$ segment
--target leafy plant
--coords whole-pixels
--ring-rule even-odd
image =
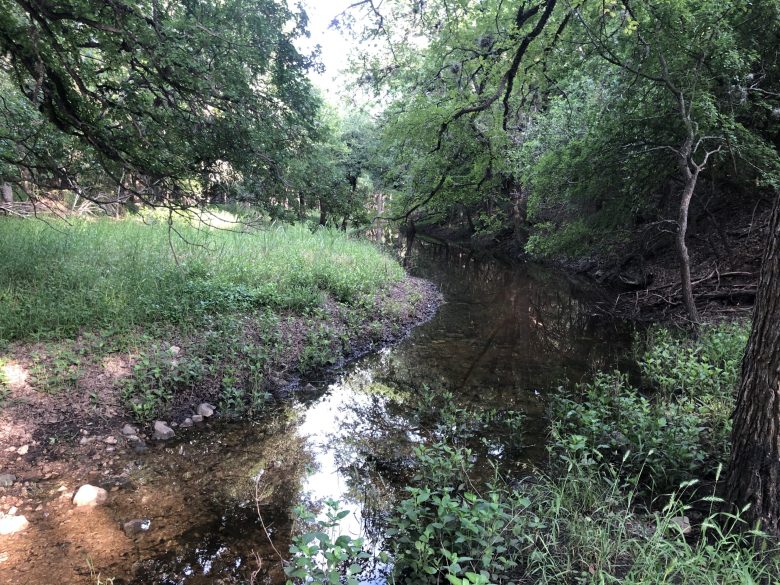
[[[299,369],[303,374],[335,364],[337,360],[337,356],[334,346],[335,341],[333,336],[333,332],[325,325],[321,325],[314,327],[307,331],[305,344],[299,355]]]
[[[204,372],[203,362],[197,356],[183,357],[174,355],[168,350],[158,349],[149,353],[143,353],[139,355],[133,369],[133,375],[126,380],[123,390],[123,398],[138,421],[148,421],[155,417],[170,403],[176,392],[192,387]]]
[[[338,501],[326,499],[324,517],[319,518],[303,506],[295,507],[295,514],[300,521],[313,525],[313,529],[293,538],[290,550],[293,556],[284,570],[288,578],[287,584],[339,585],[344,575],[347,585],[358,585],[356,576],[363,570],[359,562],[369,559],[370,555],[363,549],[364,543],[362,538],[334,534],[341,520],[350,514],[350,510],[342,510]]]

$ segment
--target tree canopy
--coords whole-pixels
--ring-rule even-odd
[[[148,0],[94,1],[68,0],[53,2],[2,0],[0,7],[0,37],[3,133],[0,139],[0,174],[3,180],[29,191],[32,185],[49,190],[68,189],[87,199],[103,202],[130,194],[147,202],[198,200],[229,189],[237,182],[250,179],[254,184],[278,181],[281,161],[311,140],[318,103],[305,74],[315,63],[296,49],[294,40],[305,33],[306,14],[291,11],[284,2],[273,0],[178,1]]]

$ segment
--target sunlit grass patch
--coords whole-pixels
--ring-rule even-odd
[[[345,303],[354,303],[403,277],[401,266],[369,244],[351,239],[339,231],[317,230],[313,232],[301,226],[267,226],[261,229],[228,230],[204,228],[202,223],[176,219],[172,231],[165,220],[146,217],[146,224],[136,219],[82,221],[50,225],[39,221],[2,219],[0,227],[0,339],[12,340],[69,337],[84,329],[126,330],[151,323],[197,323],[204,315],[226,312],[239,312],[263,307],[301,312],[320,306],[328,296]]]

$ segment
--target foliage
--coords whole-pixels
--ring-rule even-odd
[[[47,190],[67,190],[99,203],[131,197],[160,204],[191,205],[194,198],[204,200],[224,192],[242,179],[255,185],[275,183],[280,158],[294,156],[299,146],[312,138],[311,122],[318,106],[305,73],[314,63],[295,49],[295,40],[306,32],[307,16],[275,0],[240,0],[159,3],[151,0],[125,0],[108,4],[79,0],[48,5],[5,0],[0,5],[0,50],[6,55],[0,73],[3,89],[14,88],[1,106],[8,130],[0,140],[0,178],[37,197],[29,182]]]
[[[0,315],[0,338],[8,340],[69,336],[85,328],[103,328],[124,332],[138,325],[174,323],[182,326],[203,322],[209,315],[251,311],[262,308],[303,312],[321,305],[328,294],[344,304],[363,302],[363,298],[402,278],[401,267],[368,244],[357,242],[329,229],[312,232],[304,228],[270,226],[244,233],[175,223],[173,232],[164,224],[144,225],[132,218],[124,220],[74,221],[70,225],[8,219],[0,222],[0,302],[4,308]]]
[[[356,575],[362,571],[359,561],[370,558],[369,554],[363,550],[364,544],[362,538],[353,538],[347,535],[334,535],[334,529],[338,527],[340,521],[349,514],[350,510],[340,510],[340,503],[329,499],[325,504],[324,517],[318,517],[300,505],[295,511],[298,519],[309,525],[313,524],[313,529],[294,537],[290,549],[293,556],[284,569],[288,579],[287,584],[337,585],[342,582],[342,575],[346,576],[345,582],[349,585],[357,585],[358,581]]]
[[[638,362],[642,372],[650,384],[667,394],[676,393],[695,393],[700,396],[712,394],[722,396],[730,396],[736,387],[740,373],[741,363],[748,337],[749,329],[748,324],[742,323],[711,325],[703,326],[696,340],[683,337],[675,337],[670,330],[662,327],[654,327],[647,333],[646,350],[639,358]]]
[[[619,464],[598,463],[599,453],[567,448],[564,441],[553,446],[554,456],[567,464],[558,474],[537,476],[512,486],[496,481],[483,493],[446,486],[408,488],[409,496],[398,505],[391,518],[395,582],[447,582],[457,585],[484,583],[559,583],[563,579],[586,583],[618,582],[635,584],[664,583],[710,584],[729,582],[754,583],[777,578],[780,570],[776,558],[758,551],[761,546],[772,547],[767,535],[750,529],[738,516],[718,512],[719,498],[709,495],[693,502],[696,509],[703,509],[694,539],[685,535],[681,523],[684,516],[692,514],[687,493],[697,482],[686,482],[655,512],[638,506],[639,494],[636,476],[627,478]]]
[[[734,392],[747,336],[746,324],[724,324],[704,327],[697,339],[677,338],[667,329],[656,327],[647,332],[645,341],[638,337],[634,343],[645,349],[638,352],[638,364],[647,381],[656,391],[647,396],[630,385],[627,376],[618,372],[597,374],[593,382],[581,385],[573,398],[563,391],[552,401],[557,438],[571,442],[566,448],[587,452],[596,451],[613,463],[623,460],[623,471],[632,475],[644,471],[643,481],[657,492],[668,491],[692,477],[709,478],[717,465],[726,463],[730,451],[731,415],[734,405]]]
[[[568,448],[588,452],[595,449],[611,462],[621,461],[626,456],[624,467],[626,473],[635,474],[644,469],[647,473],[643,480],[652,483],[651,488],[661,492],[671,489],[685,479],[710,474],[715,464],[728,454],[728,427],[718,432],[718,443],[709,444],[705,432],[705,420],[700,411],[699,402],[692,398],[650,400],[629,385],[625,376],[616,372],[611,374],[599,373],[593,382],[579,388],[580,396],[575,400],[559,397],[554,405],[558,428],[557,434],[570,442]]]
[[[271,394],[297,376],[338,364],[350,352],[352,339],[368,340],[370,327],[376,322],[382,330],[393,327],[405,315],[412,313],[420,298],[392,299],[400,305],[398,313],[383,313],[377,309],[404,274],[399,264],[370,244],[352,239],[339,230],[289,226],[236,224],[208,212],[179,214],[171,225],[155,214],[121,219],[73,220],[68,223],[7,219],[0,222],[0,339],[4,339],[2,355],[26,368],[26,382],[37,391],[72,395],[97,375],[116,380],[125,408],[140,421],[148,421],[195,399],[213,401],[225,415],[254,417],[265,412]],[[29,341],[44,340],[30,352]],[[90,396],[97,407],[99,394]]]
[[[644,1],[593,3],[543,1],[516,6],[493,0],[479,3],[435,1],[412,2],[358,2],[336,22],[363,41],[352,59],[357,87],[373,92],[382,108],[382,155],[395,163],[383,173],[383,183],[392,189],[392,216],[405,220],[467,226],[473,234],[500,237],[513,230],[519,239],[531,235],[525,250],[534,255],[579,257],[610,250],[644,233],[636,227],[675,221],[683,171],[701,167],[711,186],[746,199],[780,184],[780,160],[775,149],[780,133],[780,61],[775,50],[780,8],[776,0],[757,2]],[[694,202],[693,216],[702,211]]]
[[[175,395],[190,390],[204,373],[203,362],[197,357],[180,357],[168,349],[156,348],[149,352],[139,355],[133,369],[132,375],[126,380],[122,395],[126,403],[137,420],[142,421],[152,420],[162,414]]]
[[[312,327],[307,331],[305,343],[300,353],[299,362],[299,370],[305,374],[336,364],[339,353],[334,348],[334,334],[327,327],[322,325]]]

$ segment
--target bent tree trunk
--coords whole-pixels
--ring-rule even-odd
[[[774,205],[753,315],[753,324],[742,366],[742,374],[733,422],[731,462],[728,473],[727,500],[739,508],[751,504],[745,518],[752,523],[760,521],[762,528],[776,536],[780,535],[780,234],[780,196]]]
[[[690,267],[690,260],[686,240],[690,204],[697,182],[698,172],[691,172],[686,166],[685,184],[681,198],[678,217],[678,228],[676,236],[676,244],[679,262],[681,285],[684,303],[690,321],[697,326],[700,322],[693,295]]]

